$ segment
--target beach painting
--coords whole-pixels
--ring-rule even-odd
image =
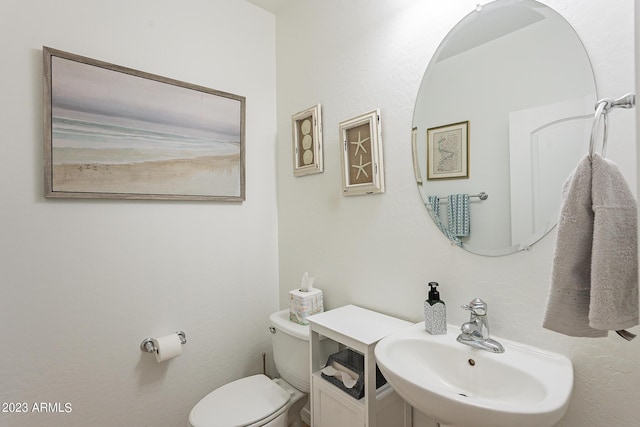
[[[170,79],[44,47],[44,143],[45,197],[241,201],[245,199],[244,148],[245,142],[245,101],[244,97]]]

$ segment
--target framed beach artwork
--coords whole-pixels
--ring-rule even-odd
[[[427,129],[427,180],[445,179],[469,178],[469,121],[461,122]]]
[[[341,160],[343,171],[342,175],[343,195],[348,196],[369,194],[384,193],[385,189],[383,166],[382,137],[380,117],[380,109],[375,110],[343,121],[339,124],[342,153]]]
[[[323,172],[322,122],[321,109],[321,105],[319,104],[292,115],[293,168],[293,172],[294,176],[302,176],[319,173]]]
[[[240,96],[131,69],[50,48],[44,46],[44,165],[45,197],[236,201],[245,201],[245,98]]]

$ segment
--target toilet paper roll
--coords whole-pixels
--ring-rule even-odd
[[[181,355],[182,347],[181,343],[180,338],[177,334],[171,334],[163,337],[153,338],[152,340],[156,349],[156,354],[155,356],[158,363],[174,358]]]

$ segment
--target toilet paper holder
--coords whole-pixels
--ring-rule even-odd
[[[140,346],[141,350],[144,352],[152,353],[156,353],[157,349],[154,343],[152,338],[145,338],[142,342]],[[186,344],[187,341],[185,332],[181,331],[177,331],[176,333],[178,336],[182,345]]]

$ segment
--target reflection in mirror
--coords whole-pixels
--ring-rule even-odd
[[[503,255],[527,248],[556,226],[562,184],[587,150],[596,92],[594,77],[587,54],[578,36],[568,23],[551,8],[531,0],[498,0],[475,9],[452,29],[436,51],[426,70],[417,97],[413,120],[413,141],[414,167],[421,196],[435,223],[452,242],[471,252],[483,255]],[[488,198],[470,197],[482,192],[488,194]]]

